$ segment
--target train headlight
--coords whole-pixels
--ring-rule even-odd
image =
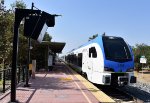
[[[113,72],[115,71],[111,68],[106,67],[105,66],[104,71]]]
[[[133,72],[134,70],[134,68],[130,68],[126,71],[129,72]]]

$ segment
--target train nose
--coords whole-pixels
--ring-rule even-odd
[[[125,68],[124,70],[125,65],[123,63],[119,63],[117,67],[117,72],[125,72]]]

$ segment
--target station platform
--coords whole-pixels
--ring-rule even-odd
[[[52,71],[46,72],[42,72],[36,73],[36,75],[35,79],[33,79],[31,78],[29,82],[30,86],[31,87],[25,87],[22,85],[18,86],[16,92],[16,100],[20,102],[18,103],[115,103],[115,101],[113,100],[100,90],[91,83],[85,79],[81,76],[66,65],[63,63],[56,63],[56,64]],[[6,92],[8,93],[2,94],[4,95],[0,97],[0,103],[8,103],[10,100],[10,91]]]

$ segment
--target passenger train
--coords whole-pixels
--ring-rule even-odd
[[[131,47],[125,42],[123,38],[119,37],[111,36],[103,36],[97,35],[99,36],[92,40],[91,40],[85,44],[75,49],[68,53],[65,57],[65,61],[73,66],[79,70],[90,82],[103,85],[115,85],[119,86],[128,85],[131,83],[136,83],[136,77],[135,77],[133,72],[134,70],[134,56]]]

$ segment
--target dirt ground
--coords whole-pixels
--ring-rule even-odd
[[[143,71],[136,72],[136,70],[134,73],[137,78],[137,81],[139,81],[150,84],[150,71],[143,70]]]

